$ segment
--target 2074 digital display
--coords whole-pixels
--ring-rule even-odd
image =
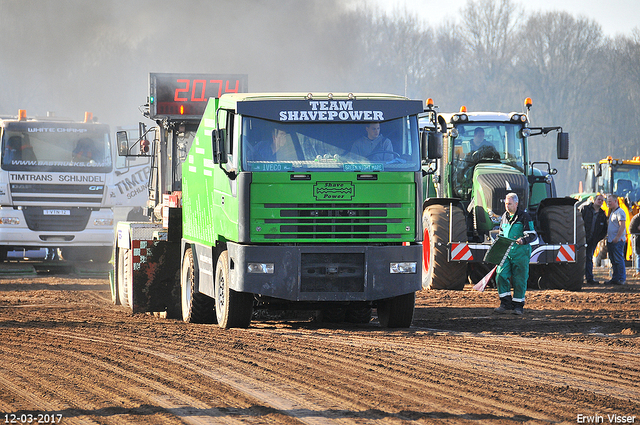
[[[239,93],[248,91],[248,76],[244,74],[183,74],[161,73],[149,73],[149,118],[154,119],[167,117],[172,118],[199,119],[203,114],[209,98],[214,97],[218,98],[225,93]]]

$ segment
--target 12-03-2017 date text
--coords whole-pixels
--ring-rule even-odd
[[[4,421],[1,423],[8,424],[56,424],[61,423],[64,415],[57,413],[21,413],[17,414],[9,413],[4,415]]]

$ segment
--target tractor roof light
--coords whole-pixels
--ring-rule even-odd
[[[456,128],[452,128],[449,132],[450,137],[453,138],[457,138],[459,135],[459,133],[457,129]]]
[[[464,105],[460,107],[460,111],[458,112],[462,113],[466,113],[467,111],[466,105],[465,107]]]
[[[426,107],[430,109],[432,109],[434,106],[434,102],[432,98],[428,98],[426,101]]]
[[[528,109],[530,109],[532,106],[532,99],[529,97],[527,97],[524,102],[525,107]]]
[[[525,138],[530,136],[531,134],[531,130],[528,128],[523,128],[521,131],[522,137],[524,137]]]
[[[26,110],[24,109],[19,109],[18,116],[19,121],[25,121],[27,118]]]

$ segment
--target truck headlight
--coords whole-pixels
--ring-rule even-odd
[[[390,274],[415,274],[417,270],[417,262],[391,262],[390,265]]]
[[[274,263],[248,263],[247,266],[247,273],[262,274],[273,274],[274,272]]]
[[[16,217],[3,217],[5,218],[0,218],[0,224],[13,225],[19,225],[20,223],[20,219]]]

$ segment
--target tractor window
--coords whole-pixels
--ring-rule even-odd
[[[521,125],[507,123],[485,122],[472,122],[463,124],[457,126],[458,136],[454,141],[452,158],[453,168],[452,178],[454,179],[455,194],[465,200],[470,196],[474,169],[478,163],[502,163],[513,167],[522,172],[524,171],[524,140],[520,135]]]
[[[613,184],[612,192],[617,196],[629,199],[632,203],[637,202],[640,197],[640,166],[625,164],[616,166],[613,170],[612,180]]]
[[[250,117],[242,117],[242,166],[244,170],[253,171],[418,171],[421,165],[420,160],[419,141],[416,116],[411,116],[380,122],[333,122],[285,123]]]

